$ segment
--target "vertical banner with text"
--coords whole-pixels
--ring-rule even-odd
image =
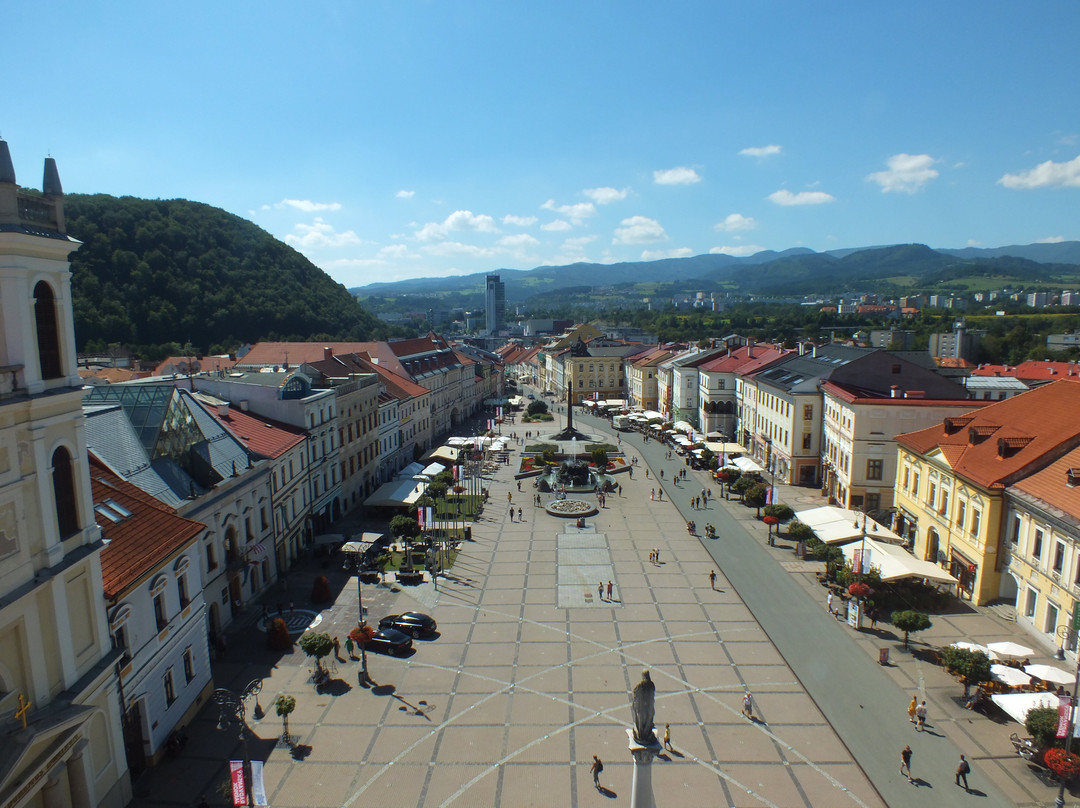
[[[231,760],[229,764],[231,783],[233,805],[237,807],[247,805],[247,800],[244,767],[243,761]]]

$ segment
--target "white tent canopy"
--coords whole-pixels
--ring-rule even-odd
[[[676,432],[688,433],[693,432],[695,428],[688,422],[680,420],[674,423],[673,428]]]
[[[821,506],[796,513],[796,518],[813,529],[816,536],[822,541],[828,544],[843,544],[861,539],[863,530],[862,514],[854,511],[834,506]],[[868,538],[893,544],[903,544],[905,539],[872,519],[867,518],[866,522]]]
[[[732,458],[730,462],[742,471],[745,472],[752,472],[763,473],[765,469],[749,457],[742,456],[740,457]]]
[[[381,485],[364,503],[369,507],[401,507],[413,504],[422,495],[426,483],[411,478],[403,479],[399,478]]]
[[[1057,684],[1069,684],[1074,682],[1074,674],[1053,666],[1038,664],[1025,666],[1024,671],[1030,675],[1043,681],[1051,682]]]
[[[706,448],[717,454],[729,454],[727,455],[737,454],[741,455],[746,451],[744,447],[737,443],[729,442],[717,442],[709,441],[705,443]]]
[[[905,550],[897,546],[869,539],[848,543],[842,548],[845,558],[849,563],[853,563],[855,553],[862,549],[867,554],[865,560],[871,567],[879,570],[882,581],[886,582],[908,578],[927,579],[938,583],[957,584],[959,580],[931,562],[917,559]]]
[[[457,461],[459,450],[456,446],[445,445],[438,448],[428,454],[428,459],[433,460],[446,461],[452,464]]]
[[[432,462],[420,472],[420,476],[433,477],[444,470],[444,466],[442,463]]]
[[[991,675],[994,680],[1013,687],[1026,685],[1030,683],[1031,676],[1023,671],[1003,664],[993,664],[991,667]]]
[[[408,465],[399,471],[396,476],[397,479],[411,479],[423,471],[424,467],[420,462],[413,462]]]
[[[1019,723],[1023,724],[1029,711],[1038,707],[1052,707],[1057,708],[1059,704],[1059,697],[1052,693],[1046,692],[1042,693],[1018,693],[995,695],[991,695],[992,701]]]
[[[663,415],[659,412],[655,411],[645,411],[642,414],[647,420],[652,421],[654,420],[659,421],[664,421]]]
[[[368,532],[364,532],[359,539],[354,538],[348,542],[344,543],[340,549],[345,553],[364,553],[383,539],[385,534],[381,533]]]

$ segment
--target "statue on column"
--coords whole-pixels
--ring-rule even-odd
[[[631,699],[631,711],[634,725],[633,738],[635,743],[645,746],[649,746],[655,743],[654,723],[655,701],[655,685],[651,680],[650,672],[646,669],[642,673],[642,680],[634,687]]]

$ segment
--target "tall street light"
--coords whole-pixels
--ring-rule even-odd
[[[243,780],[245,801],[248,806],[253,806],[253,796],[251,779],[252,771],[247,739],[248,728],[245,719],[245,703],[247,698],[258,695],[262,688],[262,681],[258,679],[250,681],[242,692],[238,693],[224,688],[215,689],[212,694],[212,698],[219,708],[219,720],[216,729],[223,730],[236,723],[243,748]]]

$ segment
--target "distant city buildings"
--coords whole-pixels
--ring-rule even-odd
[[[485,297],[485,320],[487,332],[494,335],[500,333],[505,327],[505,285],[498,274],[492,274],[486,276]]]

